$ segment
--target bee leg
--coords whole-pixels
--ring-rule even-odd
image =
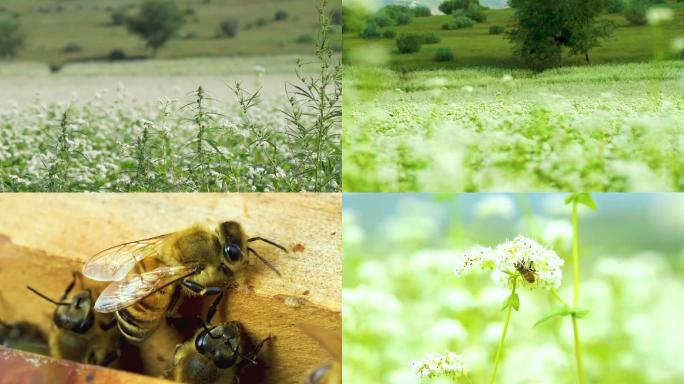
[[[105,357],[101,363],[102,366],[106,367],[113,363],[115,361],[120,357],[120,352],[118,351],[110,351]]]
[[[182,316],[178,313],[178,309],[180,301],[181,295],[181,290],[179,286],[175,286],[170,303],[166,311],[166,318],[181,318]]]
[[[260,351],[265,343],[273,339],[273,338],[270,334],[268,337],[260,341],[251,352],[246,355],[242,356],[243,360],[238,363],[236,368],[238,372],[243,369],[250,365],[255,365],[257,364],[256,360]]]
[[[72,280],[65,290],[59,301],[62,301],[66,299],[68,295],[74,287],[76,282],[76,273],[75,271],[72,275]]]
[[[271,240],[260,237],[254,237],[247,239],[247,242],[260,241],[261,241],[276,247],[287,253],[288,251],[285,247]]]
[[[117,323],[116,317],[114,316],[112,316],[110,320],[106,322],[102,322],[100,325],[101,329],[105,331],[112,329]]]
[[[181,283],[185,287],[192,291],[192,292],[202,296],[207,295],[217,295],[223,291],[222,287],[211,286],[207,287],[193,281],[187,280],[182,280]]]
[[[223,297],[223,291],[221,291],[216,297],[209,308],[207,314],[206,318],[206,322],[207,324],[211,324],[212,319],[216,313],[218,306],[220,303]]]

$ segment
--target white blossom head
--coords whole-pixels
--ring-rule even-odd
[[[562,275],[561,269],[565,261],[559,257],[556,252],[545,247],[533,240],[520,235],[513,240],[508,240],[498,246],[496,250],[497,257],[496,264],[498,270],[505,273],[492,275],[493,279],[501,285],[508,286],[511,282],[509,276],[520,275],[518,282],[531,289],[539,287],[546,289],[556,289],[560,286]]]
[[[443,377],[453,379],[461,378],[466,376],[468,372],[468,368],[462,356],[459,355],[453,352],[448,352],[445,354],[430,353],[423,360],[411,362],[411,365],[415,372],[419,377],[432,379],[433,378]]]
[[[475,269],[493,270],[491,276],[495,283],[501,286],[510,288],[513,281],[529,288],[557,289],[560,285],[564,260],[559,257],[556,252],[543,246],[535,241],[520,235],[514,239],[506,241],[498,245],[495,249],[487,247],[477,246],[471,248],[464,252],[463,256],[457,260],[455,272],[458,277]]]

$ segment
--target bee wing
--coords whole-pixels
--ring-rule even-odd
[[[127,307],[143,299],[153,293],[167,286],[196,272],[196,268],[184,266],[164,266],[142,274],[133,274],[128,276],[122,280],[113,282],[105,288],[98,298],[95,304],[95,310],[102,313],[109,313],[117,311]]]
[[[341,334],[338,334],[328,329],[311,324],[301,323],[297,325],[309,336],[320,343],[322,347],[326,350],[337,360],[341,361],[342,355],[342,341]]]
[[[123,279],[134,266],[138,262],[148,257],[153,257],[158,254],[158,251],[163,242],[171,234],[167,234],[151,238],[122,244],[106,249],[94,255],[83,267],[83,274],[90,279],[98,281],[118,281]]]

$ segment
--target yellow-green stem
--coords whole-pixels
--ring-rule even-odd
[[[509,324],[513,308],[512,303],[508,303],[507,313],[502,334],[496,353],[494,369],[491,377],[490,384],[495,383],[497,373],[501,355]],[[511,297],[515,294],[516,288],[517,278],[513,280],[513,285],[511,293]]]
[[[576,200],[573,203],[572,217],[573,235],[573,249],[572,249],[574,273],[574,286],[573,307],[577,309],[579,300],[579,249],[578,220],[578,204]],[[580,384],[584,384],[584,374],[581,351],[581,345],[576,314],[572,313],[572,318],[575,346],[575,350],[578,373],[578,380]]]

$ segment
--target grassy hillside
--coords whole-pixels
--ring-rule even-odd
[[[412,54],[397,54],[395,39],[378,39],[370,40],[360,38],[358,33],[345,33],[343,37],[346,61],[359,65],[358,59],[371,54],[384,57],[384,65],[394,69],[408,70],[421,69],[454,68],[466,66],[482,66],[515,67],[521,66],[521,62],[512,56],[512,47],[504,35],[489,35],[489,27],[495,25],[507,26],[513,13],[512,9],[488,10],[488,21],[476,24],[473,28],[446,31],[441,29],[442,25],[453,20],[452,16],[444,15],[413,19],[410,25],[386,27],[396,32],[397,36],[405,32],[416,32],[435,31],[441,36],[441,43],[424,45],[419,52]],[[605,16],[617,25],[613,38],[604,42],[603,47],[597,48],[590,52],[592,63],[646,61],[653,58],[656,52],[666,51],[675,37],[684,37],[684,3],[675,4],[675,17],[673,21],[658,29],[647,26],[633,27],[620,15]],[[440,47],[452,47],[456,59],[448,63],[439,63],[434,61],[435,52]],[[584,58],[564,56],[564,65],[583,64]]]
[[[196,56],[251,56],[312,53],[313,45],[310,40],[316,37],[318,21],[316,0],[177,0],[179,7],[187,11],[186,22],[179,36],[159,51],[159,58],[180,58]],[[127,32],[125,27],[112,24],[110,14],[113,9],[126,8],[131,13],[135,13],[140,0],[0,0],[0,13],[18,16],[28,37],[28,45],[16,59],[55,63],[102,58],[107,56],[113,49],[121,49],[129,56],[142,56],[149,53],[140,38]],[[236,18],[239,22],[240,31],[236,38],[217,38],[220,21],[228,17]],[[279,10],[286,10],[289,16],[285,21],[274,22],[274,13]],[[69,43],[76,43],[83,48],[80,52],[68,53],[63,50]],[[331,8],[340,8],[340,0],[331,1]],[[335,28],[335,37],[339,40],[339,28]]]

